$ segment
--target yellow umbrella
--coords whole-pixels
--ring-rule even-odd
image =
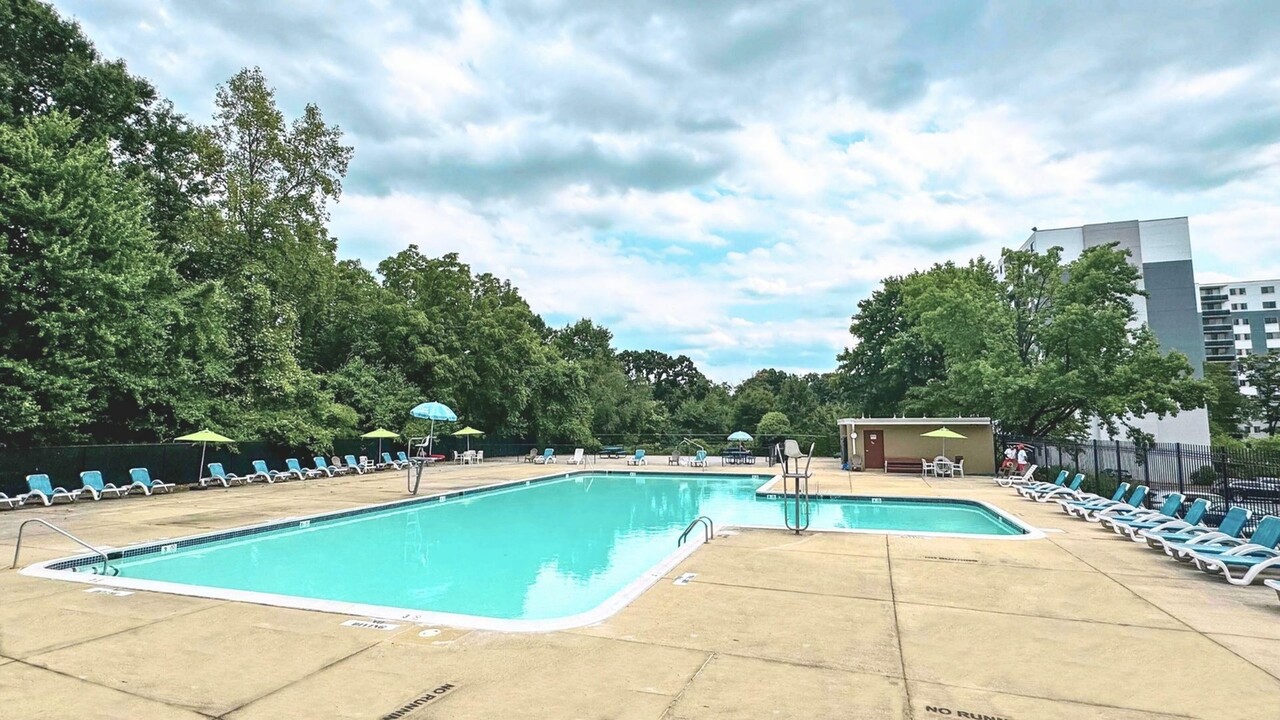
[[[967,439],[965,435],[950,430],[944,426],[938,429],[921,434],[922,437],[938,438],[942,438],[942,455],[946,457],[946,452],[945,443],[946,439]]]
[[[382,428],[379,428],[361,435],[361,438],[378,438],[378,462],[381,462],[381,442],[383,438],[397,438],[401,435]]]
[[[236,441],[206,429],[193,433],[175,438],[175,441],[201,442],[202,446],[202,454],[197,479],[203,477],[207,444],[211,442],[216,443],[231,443]]]
[[[452,434],[455,436],[463,436],[467,438],[467,449],[470,450],[469,440],[471,436],[485,435],[484,431],[468,426]]]

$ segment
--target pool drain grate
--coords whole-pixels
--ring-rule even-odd
[[[974,564],[978,563],[978,559],[958,558],[939,556],[924,556],[924,559],[953,562],[958,562]]]

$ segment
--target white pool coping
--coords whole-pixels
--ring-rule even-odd
[[[600,623],[623,609],[678,566],[706,541],[703,532],[692,532],[686,542],[591,610],[557,618],[521,620],[413,609],[199,585],[94,574],[48,567],[74,559],[95,557],[79,554],[32,564],[19,571],[23,575],[99,586],[250,603],[428,625],[506,632],[552,632]],[[1047,537],[1043,531],[1025,523],[991,503],[965,498],[822,494],[817,500],[857,500],[876,499],[953,502],[979,505],[1023,531],[1023,535],[1005,535],[862,529],[817,529],[805,531],[987,540],[1032,540]],[[625,477],[648,473],[658,475],[680,474],[700,478],[725,477],[760,477],[761,473],[724,473],[706,474],[657,470],[650,471],[618,470],[576,470],[440,493],[359,507],[372,512],[456,497],[460,498],[587,474],[605,473]],[[109,552],[125,552],[256,528],[303,522],[349,512],[351,508],[301,516],[115,548],[102,548]],[[739,529],[787,530],[779,526],[725,525],[716,530]],[[755,490],[758,495],[778,495],[762,490],[778,479],[776,474]]]

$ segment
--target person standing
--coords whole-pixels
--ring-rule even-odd
[[[1004,456],[1000,469],[1001,474],[1007,477],[1013,472],[1016,464],[1016,456],[1017,452],[1015,446],[1010,444],[1005,447]]]
[[[1019,445],[1016,456],[1017,468],[1017,473],[1024,474],[1028,464],[1028,457],[1025,445]]]

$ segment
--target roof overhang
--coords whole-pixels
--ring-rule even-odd
[[[893,418],[844,418],[837,421],[838,426],[865,426],[869,425],[882,426],[938,425],[992,425],[992,420],[988,417],[923,417],[919,418],[905,417],[897,417]]]

